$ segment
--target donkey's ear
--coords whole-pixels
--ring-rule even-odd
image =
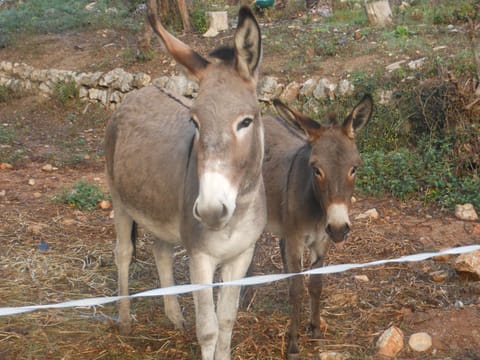
[[[344,121],[342,126],[347,136],[353,139],[358,132],[367,124],[370,119],[373,112],[373,100],[370,94],[366,94],[358,104],[354,108]]]
[[[311,142],[317,139],[322,129],[322,125],[303,114],[299,112],[293,110],[279,100],[274,98],[273,103],[280,117],[290,125],[298,130],[302,130]]]
[[[243,78],[248,80],[252,78],[255,80],[257,79],[258,69],[261,59],[262,54],[261,41],[261,35],[259,26],[252,12],[249,7],[245,6],[240,8],[237,28],[234,39],[236,68],[238,72]]]
[[[201,79],[209,63],[209,62],[181,41],[168,32],[160,22],[156,14],[156,0],[148,0],[147,5],[147,15],[150,23],[153,29],[160,38],[161,38],[167,49],[174,59],[186,68],[189,72],[192,75],[199,80]]]

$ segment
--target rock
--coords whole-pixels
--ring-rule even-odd
[[[42,197],[42,194],[39,192],[34,192],[33,195],[33,197],[37,199]]]
[[[120,68],[115,68],[104,75],[99,81],[99,85],[112,88],[123,92],[127,92],[133,89],[133,75],[127,72]]]
[[[363,219],[370,219],[374,220],[379,218],[379,214],[377,210],[375,208],[371,208],[373,209],[370,209],[361,214],[357,215],[355,218],[356,220]]]
[[[307,97],[308,97],[312,96],[313,92],[315,89],[317,85],[318,79],[312,78],[307,80],[302,84],[300,91],[300,95]]]
[[[35,179],[31,178],[28,180],[28,185],[33,186],[34,186],[36,182]]]
[[[478,216],[472,204],[468,203],[463,205],[457,204],[455,208],[455,216],[461,220],[474,221],[478,220]]]
[[[314,90],[312,95],[317,99],[323,99],[327,97],[331,99],[333,99],[335,95],[335,91],[336,85],[331,82],[327,79],[323,78],[318,81],[317,85]]]
[[[52,172],[53,171],[58,170],[58,168],[51,165],[52,164],[47,164],[42,167],[42,171],[48,172]]]
[[[110,214],[109,212],[109,217],[110,219],[114,219],[114,210],[111,210]]]
[[[100,208],[105,210],[111,208],[111,202],[107,200],[103,200],[99,202],[99,206]]]
[[[142,72],[139,72],[133,75],[133,80],[132,84],[135,88],[139,88],[144,87],[150,84],[151,80],[151,78],[149,75]]]
[[[0,193],[0,197],[5,197],[6,195],[6,190],[1,190]]]
[[[366,283],[364,282],[369,282],[369,280],[368,276],[364,275],[354,275],[354,279],[359,282]]]
[[[228,16],[227,11],[210,11],[206,12],[207,22],[209,25],[209,29],[202,35],[205,37],[213,37],[218,35],[220,31],[228,30]]]
[[[404,345],[404,337],[403,333],[399,328],[395,326],[391,326],[391,327],[384,331],[377,341],[376,346],[378,350],[377,354],[383,356],[389,357],[393,357],[397,354],[403,349]]]
[[[353,92],[354,88],[353,84],[352,84],[347,80],[346,79],[342,79],[337,85],[336,89],[336,93],[342,96],[346,95],[352,92]]]
[[[400,68],[402,64],[403,64],[407,61],[405,60],[401,60],[386,66],[386,70],[390,72],[391,72]]]
[[[419,59],[410,61],[407,65],[410,69],[417,69],[423,66],[426,60],[426,58],[424,57]]]
[[[183,75],[180,75],[176,76],[172,76],[168,81],[165,87],[167,91],[169,91],[177,95],[184,95],[186,92],[188,85],[188,79]]]
[[[448,273],[446,271],[440,270],[441,271],[436,271],[429,274],[434,282],[444,282],[447,278],[448,277]]]
[[[278,82],[277,78],[275,77],[269,76],[265,76],[260,80],[259,85],[259,99],[265,101],[269,101],[280,94],[282,89],[282,87]]]
[[[13,69],[13,64],[11,62],[7,61],[4,61],[0,62],[0,71],[11,72]]]
[[[161,76],[163,77],[155,78],[152,82],[152,84],[155,86],[162,87],[160,88],[165,88],[167,83],[168,83],[169,79],[169,77],[165,76]]]
[[[431,348],[432,344],[432,340],[431,336],[427,333],[423,332],[419,332],[419,333],[412,334],[409,339],[408,343],[411,349],[415,351],[420,352],[426,351]]]
[[[339,353],[331,351],[326,351],[328,352],[322,352],[318,354],[315,358],[318,360],[344,360],[348,359],[348,357],[341,353]]]
[[[81,73],[76,75],[75,80],[78,85],[82,86],[93,87],[97,86],[99,81],[102,76],[103,72],[96,72],[94,73]]]
[[[461,254],[457,257],[455,264],[455,268],[457,272],[470,274],[480,279],[480,250],[477,251]]]
[[[108,91],[106,90],[101,90],[94,88],[90,88],[88,92],[88,98],[92,100],[97,100],[101,102],[102,104],[106,105],[107,103],[107,99]]]
[[[300,89],[300,84],[294,81],[294,82],[289,83],[285,88],[280,97],[281,100],[287,103],[290,103],[294,101],[297,97],[299,93]]]
[[[13,165],[12,165],[8,163],[0,163],[0,170],[2,170],[13,169]]]

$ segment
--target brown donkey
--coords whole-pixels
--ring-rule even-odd
[[[264,186],[261,172],[264,150],[263,126],[256,94],[257,74],[261,56],[261,37],[259,27],[252,13],[246,6],[239,11],[238,25],[234,38],[234,48],[220,48],[211,55],[221,59],[212,64],[167,31],[153,14],[149,13],[149,19],[155,31],[162,39],[171,55],[199,80],[199,93],[191,107],[184,105],[187,100],[169,95],[155,87],[147,87],[133,93],[126,98],[107,126],[105,142],[107,176],[115,211],[115,226],[117,235],[115,257],[118,270],[119,295],[127,295],[129,266],[134,248],[132,239],[137,222],[155,236],[153,251],[162,287],[174,285],[172,252],[175,245],[182,244],[189,253],[191,283],[212,284],[216,267],[220,266],[223,281],[235,280],[244,276],[251,261],[254,245],[266,224],[266,210]],[[212,289],[194,291],[197,339],[201,347],[202,359],[229,359],[232,330],[238,309],[239,287],[220,288],[216,311]],[[165,313],[177,328],[183,328],[184,320],[176,295],[164,297]],[[124,333],[131,332],[130,301],[122,298],[119,303],[120,330]]]
[[[267,197],[268,219],[266,230],[280,236],[280,243],[285,270],[289,272],[300,272],[303,266],[302,260],[305,246],[310,248],[311,268],[321,267],[331,242],[338,243],[342,242],[350,229],[349,212],[354,185],[356,170],[361,161],[355,142],[355,135],[369,120],[373,110],[372,96],[366,95],[355,107],[341,125],[335,123],[335,119],[330,119],[329,125],[321,125],[304,115],[292,110],[276,99],[274,104],[282,119],[287,121],[291,126],[286,125],[275,117],[264,117],[265,133],[265,158],[263,169]],[[289,295],[291,307],[291,320],[287,353],[290,359],[298,357],[297,332],[302,308],[303,288],[303,277],[297,276],[289,280]],[[311,303],[311,327],[314,338],[321,337],[320,322],[320,297],[322,286],[321,275],[311,275],[308,286]]]

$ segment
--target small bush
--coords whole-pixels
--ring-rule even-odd
[[[87,210],[91,211],[96,207],[101,200],[105,200],[108,196],[96,185],[88,183],[84,180],[78,180],[71,189],[64,189],[60,195],[54,198],[54,200],[60,202],[68,204],[81,210]]]
[[[199,33],[204,33],[208,30],[208,26],[206,17],[205,8],[197,5],[198,6],[194,6],[193,10],[191,12],[191,19],[192,25],[195,31]]]
[[[4,85],[0,85],[0,103],[2,102],[6,102],[9,100],[10,96],[10,92],[8,88]]]
[[[79,99],[79,89],[74,80],[69,80],[67,81],[58,81],[55,85],[53,91],[53,98],[62,105],[66,105],[69,101]]]

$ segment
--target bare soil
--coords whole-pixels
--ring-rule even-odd
[[[0,148],[12,160],[13,168],[0,170],[0,306],[17,306],[52,303],[85,297],[108,296],[116,294],[116,272],[112,252],[115,234],[109,210],[80,211],[51,199],[80,179],[85,179],[106,189],[102,148],[104,127],[110,112],[95,105],[78,104],[60,105],[53,100],[27,96],[0,103],[0,123],[14,134],[14,139]],[[375,358],[375,343],[382,331],[393,325],[401,327],[406,337],[423,330],[433,336],[433,348],[424,353],[415,353],[406,346],[397,359],[480,359],[480,282],[465,278],[454,271],[455,256],[440,261],[428,260],[417,263],[398,263],[325,276],[322,314],[326,324],[323,339],[312,341],[305,329],[301,335],[302,359],[312,359],[321,351],[339,351],[355,359]],[[99,307],[41,311],[0,318],[0,359],[187,359],[200,357],[195,337],[192,295],[186,294],[180,298],[189,323],[185,332],[175,331],[164,316],[160,299],[136,299],[133,304],[135,323],[133,336],[119,336],[115,323],[115,304]],[[344,249],[331,249],[327,264],[359,263],[480,242],[480,223],[457,220],[450,211],[429,207],[418,201],[401,202],[388,198],[374,199],[358,195],[352,210],[352,217],[375,207],[381,216],[376,220],[354,220],[354,228]],[[169,58],[157,52],[155,60],[146,62],[129,61],[128,55],[136,40],[132,35],[110,30],[29,37],[17,41],[14,46],[0,49],[0,59],[23,62],[38,68],[54,68],[84,71],[109,70],[120,65],[129,71],[144,71],[155,77],[178,70]],[[288,321],[288,298],[287,283],[283,281],[253,288],[254,299],[239,312],[232,343],[234,359],[283,359]],[[148,234],[142,234],[131,276],[131,290],[136,292],[157,287],[158,281],[150,250],[151,240]],[[256,274],[279,273],[282,269],[277,238],[267,235],[260,240],[254,263]],[[331,74],[369,66],[374,58],[366,56],[327,60],[317,71],[316,75]],[[176,274],[179,284],[188,281],[188,256],[178,248]],[[213,42],[230,41],[228,32],[222,39],[211,40],[192,35],[181,37],[186,43],[213,48]],[[264,65],[271,72],[283,64],[279,58],[265,56]],[[445,280],[436,283],[430,274],[443,270],[447,275]],[[353,275],[367,275],[369,282],[359,282]],[[46,163],[59,168],[53,171],[41,170]],[[305,327],[308,316],[308,302],[305,298]]]

